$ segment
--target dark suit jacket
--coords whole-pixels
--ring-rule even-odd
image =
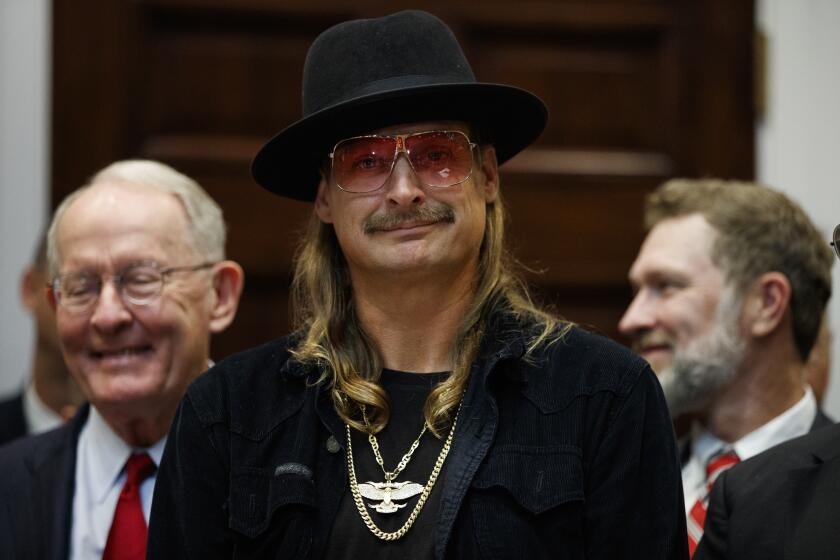
[[[76,448],[79,434],[88,414],[88,407],[84,406],[72,421],[54,430],[31,437],[22,438],[0,448],[0,558],[22,560],[65,560],[68,555],[75,477]]]
[[[27,427],[24,415],[23,404],[23,394],[21,393],[8,400],[0,401],[0,445],[27,434]]]
[[[694,560],[730,559],[793,560],[819,560],[840,557],[840,424],[818,430],[775,447],[723,473],[714,485],[704,534]]]

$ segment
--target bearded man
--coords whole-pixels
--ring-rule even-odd
[[[832,253],[803,210],[779,192],[757,184],[711,180],[673,180],[664,184],[648,198],[645,219],[649,232],[628,275],[637,293],[618,326],[622,332],[634,339],[634,347],[659,375],[672,416],[693,415],[694,421],[682,447],[682,474],[691,553],[702,536],[708,497],[714,479],[725,469],[782,442],[829,424],[804,378],[805,365],[819,333],[821,320],[831,289]]]
[[[533,305],[504,248],[504,213],[497,166],[537,139],[547,120],[545,105],[533,94],[514,87],[477,82],[451,30],[431,13],[408,11],[381,18],[344,22],[320,34],[310,49],[304,70],[304,117],[273,138],[256,157],[252,170],[259,184],[282,196],[315,202],[311,221],[297,258],[293,288],[299,329],[292,335],[225,360],[191,388],[172,427],[155,492],[149,542],[149,558],[608,558],[684,559],[687,555],[676,443],[661,390],[649,366],[618,345],[563,322]]]
[[[805,560],[836,557],[840,544],[840,423],[783,443],[721,474],[713,489],[703,538],[697,548],[696,560],[750,560],[754,558],[765,560]],[[840,259],[840,224],[834,230],[831,244]]]

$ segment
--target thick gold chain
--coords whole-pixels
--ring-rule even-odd
[[[408,518],[401,528],[394,532],[386,532],[380,529],[371,518],[364,503],[359,489],[354,466],[350,425],[345,424],[347,439],[347,458],[351,492],[356,506],[366,526],[377,538],[387,541],[394,541],[403,537],[411,527],[419,515],[431,492],[450,449],[454,437],[457,420],[461,409],[460,403],[444,445],[437,459],[427,482],[416,504]],[[414,444],[419,444],[419,437]],[[412,448],[417,447],[413,444]]]

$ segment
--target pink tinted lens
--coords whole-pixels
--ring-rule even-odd
[[[445,187],[457,184],[467,179],[472,171],[472,156],[470,142],[464,134],[457,132],[435,131],[414,134],[405,138],[406,146],[412,166],[419,179],[425,184],[436,187]]]
[[[332,163],[334,179],[342,189],[353,192],[366,192],[373,191],[382,186],[389,176],[393,162],[396,149],[396,139],[376,136],[348,139],[338,144],[334,150]]]

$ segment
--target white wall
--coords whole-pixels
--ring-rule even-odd
[[[49,0],[0,0],[0,248],[0,354],[2,361],[0,372],[0,395],[19,389],[27,369],[34,328],[20,303],[18,292],[20,274],[33,253],[39,231],[43,226],[48,210],[49,115],[50,5]]]
[[[759,180],[785,191],[802,205],[825,235],[827,242],[835,225],[840,223],[840,38],[840,3],[836,0],[757,0],[757,22],[768,38],[768,108],[764,120],[757,129],[757,172]],[[830,320],[834,335],[831,379],[824,407],[834,419],[840,419],[840,267],[834,265],[833,297],[829,305]]]

